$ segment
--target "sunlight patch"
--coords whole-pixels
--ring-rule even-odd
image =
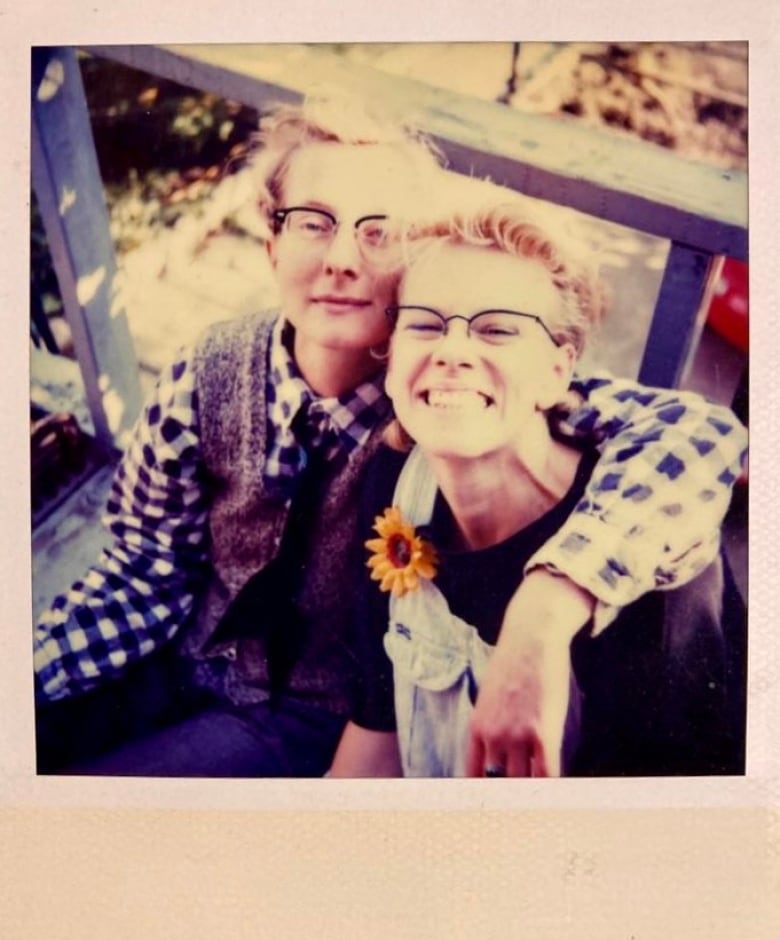
[[[38,88],[37,95],[37,99],[42,102],[47,102],[54,98],[63,84],[65,76],[65,71],[63,63],[57,59],[52,59],[48,64],[43,78]]]
[[[103,265],[93,272],[83,276],[78,279],[76,291],[79,303],[83,306],[87,304],[93,300],[106,277],[106,270]]]

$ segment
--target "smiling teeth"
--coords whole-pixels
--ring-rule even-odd
[[[430,390],[427,394],[427,402],[429,406],[440,408],[487,407],[487,399],[476,391],[468,390]]]

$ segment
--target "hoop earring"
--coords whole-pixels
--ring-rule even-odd
[[[369,355],[375,360],[381,362],[386,362],[389,357],[389,351],[386,345],[382,347],[377,348],[373,347],[369,347]]]

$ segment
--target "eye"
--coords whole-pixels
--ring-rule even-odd
[[[416,333],[437,335],[445,330],[441,323],[409,323],[406,328],[409,332]]]
[[[516,329],[498,325],[490,324],[485,325],[479,324],[475,331],[478,335],[493,336],[516,336],[518,331]]]
[[[332,228],[331,224],[323,218],[310,217],[300,220],[299,228],[304,231],[312,233],[326,233]]]
[[[445,329],[444,324],[438,316],[428,311],[407,308],[399,311],[399,326],[405,333],[420,339],[431,339],[442,335]]]
[[[520,335],[519,327],[516,318],[497,314],[492,314],[488,316],[478,316],[471,321],[471,332],[486,341],[497,342],[508,341]]]
[[[390,232],[387,223],[383,220],[371,220],[360,224],[359,231],[361,237],[366,244],[372,247],[382,247],[389,239]]]
[[[316,238],[327,236],[332,232],[334,223],[326,214],[309,210],[297,210],[290,213],[289,218],[289,224],[292,230],[305,237]]]
[[[438,321],[424,320],[419,320],[407,323],[404,328],[408,331],[423,335],[440,335],[444,328],[442,323]]]

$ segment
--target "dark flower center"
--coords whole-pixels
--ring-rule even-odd
[[[412,554],[412,546],[409,540],[403,535],[398,533],[390,536],[387,541],[387,551],[388,557],[392,565],[396,568],[405,568],[411,560]]]

